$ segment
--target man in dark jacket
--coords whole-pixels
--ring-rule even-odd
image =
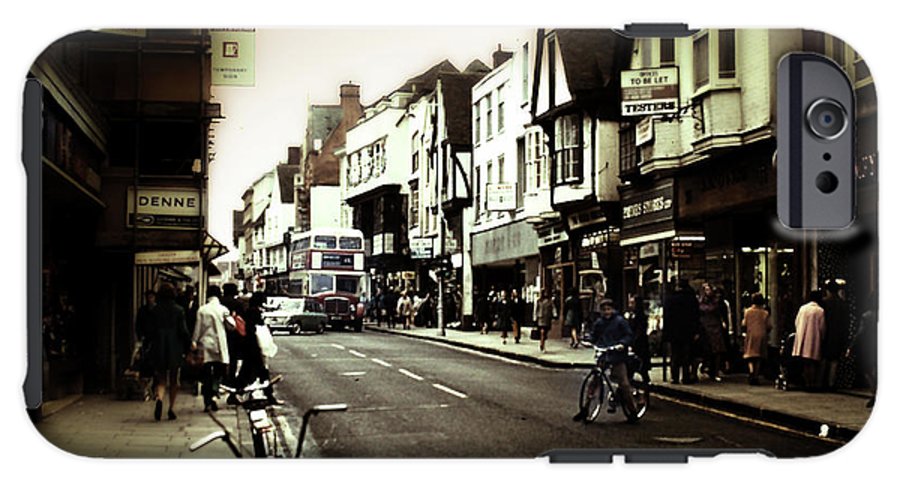
[[[606,360],[611,366],[611,376],[619,384],[618,399],[629,407],[629,412],[636,412],[637,408],[632,392],[626,361],[627,357],[627,348],[633,343],[633,334],[626,320],[615,310],[612,299],[604,299],[599,302],[600,315],[593,324],[588,336],[589,341],[595,346],[610,349],[605,355]],[[576,421],[583,421],[588,413],[582,410],[572,419]]]
[[[699,330],[700,326],[699,317],[699,305],[695,293],[686,279],[679,279],[675,290],[665,303],[663,317],[664,321],[663,336],[663,341],[668,342],[671,348],[671,382],[676,384],[680,381],[687,383],[696,383],[696,374],[692,360],[692,344],[699,339]]]
[[[829,280],[826,284],[826,289],[823,307],[825,316],[825,334],[822,347],[823,367],[820,384],[829,390],[835,388],[838,366],[849,345],[850,335],[850,316],[846,302],[839,296],[840,286],[835,280]]]

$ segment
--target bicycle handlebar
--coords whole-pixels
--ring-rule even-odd
[[[283,375],[279,374],[269,380],[261,381],[257,381],[244,387],[239,389],[221,384],[219,387],[220,391],[225,393],[240,394],[247,394],[256,391],[263,390],[283,380]]]

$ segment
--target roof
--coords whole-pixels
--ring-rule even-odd
[[[307,119],[308,121],[308,141],[310,144],[309,150],[313,150],[312,143],[317,139],[322,141],[323,143],[332,130],[338,126],[341,121],[343,113],[341,105],[311,105]]]
[[[433,66],[426,71],[420,74],[410,78],[400,87],[393,92],[406,92],[414,94],[413,101],[434,90],[438,77],[442,74],[449,73],[458,74],[459,70],[448,60],[446,59]]]
[[[447,139],[451,144],[464,145],[471,145],[472,141],[471,118],[472,103],[471,98],[471,88],[489,72],[482,72],[458,74],[444,74],[440,76],[444,109],[446,113]]]
[[[294,176],[298,174],[300,170],[300,165],[283,164],[276,167],[277,172],[278,186],[280,190],[280,201],[284,204],[294,204]]]
[[[603,100],[612,97],[617,105],[619,90],[619,72],[628,68],[632,50],[633,41],[624,37],[609,29],[562,29],[555,31],[569,89],[574,98]]]

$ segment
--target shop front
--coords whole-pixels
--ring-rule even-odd
[[[648,318],[648,331],[652,332],[661,329],[663,324],[663,306],[672,285],[677,279],[687,279],[693,287],[699,287],[704,273],[703,252],[705,245],[705,238],[701,229],[687,225],[677,219],[676,180],[670,177],[639,186],[622,189],[622,229],[620,241],[623,252],[622,280],[625,300],[638,296],[643,298]]]
[[[563,222],[557,219],[549,219],[535,229],[538,236],[538,247],[540,255],[540,275],[536,278],[534,286],[526,288],[527,295],[533,303],[537,302],[542,291],[546,291],[552,300],[557,313],[552,323],[548,338],[562,338],[563,304],[566,296],[573,290],[577,290],[575,265],[572,255],[570,241]]]
[[[590,314],[599,312],[599,301],[603,298],[611,298],[619,309],[624,307],[622,290],[622,250],[620,246],[620,209],[616,204],[596,205],[590,209],[570,214],[567,219],[575,268],[577,292],[581,300],[585,318],[594,317]]]
[[[481,295],[489,293],[493,289],[498,293],[502,290],[510,291],[515,290],[526,303],[524,324],[530,324],[533,310],[534,291],[539,283],[540,257],[538,251],[538,236],[533,227],[525,221],[518,221],[488,230],[472,234],[472,246],[471,250],[473,277],[473,289],[476,300]]]

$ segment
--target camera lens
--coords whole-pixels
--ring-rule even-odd
[[[807,112],[807,122],[810,129],[817,137],[828,140],[833,140],[840,136],[845,130],[847,126],[847,117],[843,107],[834,100],[821,98],[811,104]]]

